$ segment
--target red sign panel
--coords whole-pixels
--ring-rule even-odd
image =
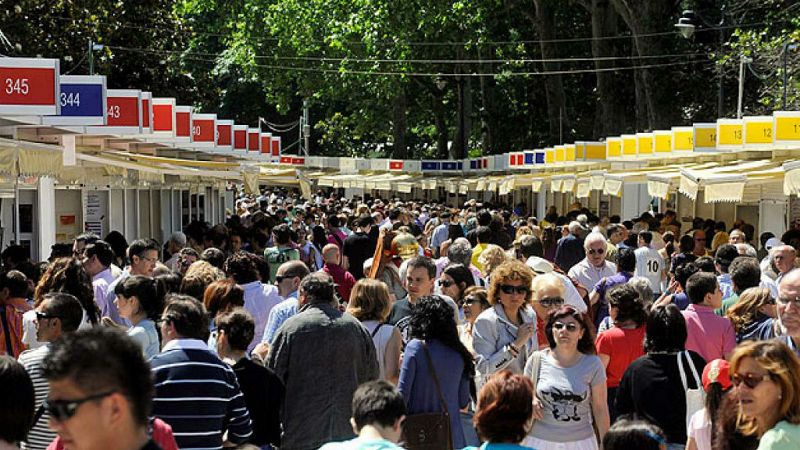
[[[232,145],[231,140],[231,131],[232,125],[217,125],[217,132],[218,134],[217,145],[222,146],[228,146]]]
[[[281,146],[281,142],[279,138],[278,139],[274,139],[271,141],[272,149],[272,156],[276,157],[280,156]]]
[[[234,149],[247,149],[247,130],[234,130]]]
[[[191,119],[190,113],[186,112],[176,112],[176,136],[181,137],[190,137]]]
[[[7,67],[0,67],[0,105],[52,106],[56,104],[56,93],[55,80],[58,75],[54,68]]]
[[[142,125],[145,129],[150,127],[150,100],[142,98],[142,112],[143,110],[142,119]]]
[[[258,132],[252,132],[248,133],[248,150],[253,151],[258,151],[260,150],[259,146],[260,142],[260,133]]]
[[[271,136],[266,135],[262,135],[261,138],[261,150],[262,154],[270,154],[271,148]]]
[[[172,131],[174,126],[173,121],[173,105],[154,105],[152,106],[153,122],[153,131]]]
[[[402,170],[404,166],[404,164],[402,160],[394,160],[389,162],[389,170]]]
[[[280,161],[281,164],[291,164],[292,162],[292,157],[290,156],[281,156]]]
[[[193,140],[197,142],[215,142],[215,133],[214,126],[215,122],[212,120],[194,120],[192,125],[193,127]]]
[[[296,165],[303,165],[305,160],[304,159],[303,157],[295,157],[291,158],[291,164]]]
[[[112,126],[139,127],[139,99],[136,97],[109,97],[107,99],[107,125]]]

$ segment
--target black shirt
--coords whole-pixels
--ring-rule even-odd
[[[343,247],[343,253],[348,259],[348,270],[353,276],[357,280],[364,278],[363,265],[366,260],[373,257],[377,241],[367,234],[362,232],[356,232],[345,239]]]
[[[282,408],[285,392],[284,385],[278,376],[271,370],[254,362],[247,358],[243,358],[232,367],[235,373],[253,424],[253,433],[249,441],[253,445],[262,446],[268,443],[280,447],[281,428],[280,415]]]
[[[686,398],[678,367],[676,354],[649,354],[636,359],[625,371],[617,391],[616,402],[617,415],[633,414],[635,418],[647,420],[659,426],[665,432],[668,443],[683,444],[687,441],[686,414]],[[706,362],[698,353],[688,351],[698,375],[702,374]],[[686,359],[682,356],[689,389],[698,388]]]
[[[407,343],[410,339],[408,334],[409,328],[409,323],[412,313],[412,305],[409,301],[407,295],[405,298],[398,300],[393,304],[390,315],[387,321],[388,323],[397,327],[401,333],[404,343]]]

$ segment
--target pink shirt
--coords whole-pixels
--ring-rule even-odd
[[[708,362],[719,358],[723,358],[733,350],[736,345],[734,329],[729,319],[716,315],[711,307],[698,304],[690,304],[682,313],[686,321],[688,336],[686,342],[685,349],[695,351]]]

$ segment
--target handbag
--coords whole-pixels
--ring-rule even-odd
[[[705,399],[705,392],[702,386],[701,380],[688,352],[687,351],[677,353],[678,366],[682,383],[684,389],[686,400],[686,416],[685,418],[687,429],[692,416],[698,411],[704,409]],[[687,382],[686,374],[684,368],[682,355],[685,355],[695,381],[696,389],[689,389]]]
[[[442,410],[442,412],[414,414],[407,416],[403,428],[403,447],[408,450],[454,450],[450,418],[441,388],[427,345],[424,341],[422,345],[428,365],[429,373],[435,384],[438,394]]]

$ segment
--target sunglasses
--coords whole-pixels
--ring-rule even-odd
[[[570,323],[555,322],[553,325],[553,329],[557,330],[561,330],[565,328],[566,328],[566,330],[570,332],[574,332],[578,330],[579,329],[579,325],[575,323],[570,322]]]
[[[37,321],[42,321],[40,320],[48,319],[59,318],[59,316],[51,314],[44,312],[36,311],[35,313]]]
[[[606,249],[596,249],[598,250],[593,249],[589,249],[586,253],[589,255],[593,255],[596,254],[600,255],[604,254],[605,250]]]
[[[56,400],[46,399],[44,402],[44,408],[52,418],[59,422],[63,422],[73,417],[81,405],[87,402],[104,398],[116,392],[117,391],[109,391],[107,392],[91,395],[80,399],[70,400]]]
[[[539,302],[542,306],[547,307],[551,307],[562,306],[565,302],[564,298],[558,297],[545,297],[541,299],[540,298]]]
[[[442,287],[448,288],[454,284],[456,283],[453,281],[447,280],[443,280],[439,282]]]
[[[505,285],[505,284],[499,286],[502,292],[509,295],[516,294],[527,294],[530,290],[530,288],[526,286],[519,286]]]
[[[295,276],[287,275],[279,276],[281,275],[276,275],[275,277],[275,281],[276,283],[280,283],[285,280],[295,278]]]
[[[767,380],[771,378],[769,374],[760,375],[760,376],[749,373],[743,375],[736,373],[730,375],[730,378],[733,385],[737,387],[742,383],[751,389],[755,389],[761,382]]]
[[[704,242],[707,240],[704,238],[695,238],[694,240],[698,242]]]

